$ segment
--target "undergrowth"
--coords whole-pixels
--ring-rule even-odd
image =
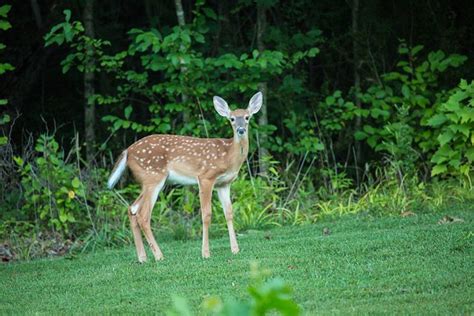
[[[126,176],[115,191],[105,189],[110,163],[84,167],[79,155],[80,149],[75,140],[69,153],[62,151],[53,136],[41,136],[35,146],[35,150],[14,159],[18,176],[18,187],[13,186],[2,191],[0,237],[3,249],[11,254],[5,259],[30,259],[38,257],[97,250],[106,247],[115,247],[133,243],[126,208],[139,196],[140,188]],[[309,166],[307,172],[300,169],[296,175],[288,168],[284,169],[276,161],[270,161],[267,175],[254,175],[250,164],[243,167],[238,179],[232,184],[232,196],[234,211],[234,224],[237,231],[260,230],[286,225],[302,225],[348,214],[366,213],[375,216],[408,216],[421,212],[435,212],[449,204],[473,200],[472,188],[464,183],[453,180],[433,180],[429,182],[419,180],[414,173],[400,172],[399,164],[391,162],[377,167],[373,170],[365,170],[366,181],[362,185],[356,186],[346,172],[336,169],[315,170]],[[197,187],[168,186],[160,193],[152,215],[152,221],[158,240],[168,239],[183,240],[200,238],[202,230]],[[213,200],[212,236],[226,235],[227,230],[223,212],[215,194]],[[324,182],[318,183],[318,172],[325,178]]]

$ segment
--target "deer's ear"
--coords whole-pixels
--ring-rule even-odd
[[[249,113],[252,115],[258,112],[260,109],[262,105],[263,101],[263,96],[262,92],[258,92],[251,98],[249,102],[248,109]]]
[[[216,110],[221,116],[228,118],[230,115],[230,110],[228,105],[226,101],[220,97],[218,96],[214,96],[213,99],[213,103]]]

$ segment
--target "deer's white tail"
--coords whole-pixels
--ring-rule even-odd
[[[127,165],[127,150],[126,150],[124,151],[123,151],[115,165],[110,176],[108,180],[107,185],[109,189],[112,189],[118,181],[125,170],[125,169]]]

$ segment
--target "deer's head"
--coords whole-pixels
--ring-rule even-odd
[[[214,96],[213,100],[214,106],[217,112],[222,116],[227,118],[230,122],[232,126],[235,135],[239,138],[243,137],[247,135],[249,120],[250,122],[251,117],[259,111],[262,105],[263,99],[263,94],[260,92],[258,92],[250,99],[248,107],[245,109],[238,109],[231,111],[226,101],[218,96]]]

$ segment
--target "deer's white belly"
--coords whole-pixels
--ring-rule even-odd
[[[173,170],[169,170],[168,175],[167,182],[170,182],[174,184],[187,185],[194,185],[198,184],[197,178],[195,177],[187,176],[179,173]],[[216,180],[216,184],[228,183],[233,181],[237,176],[238,174],[238,170],[237,172],[233,171],[235,172],[229,172],[219,175]]]
[[[232,182],[237,176],[238,175],[238,171],[232,171],[219,175],[216,180],[217,184],[226,183]]]
[[[178,173],[172,170],[169,170],[167,180],[172,183],[176,184],[187,185],[195,185],[197,184],[197,180],[195,177],[191,177],[184,175]]]

